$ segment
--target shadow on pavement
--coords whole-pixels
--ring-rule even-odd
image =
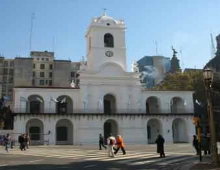
[[[203,156],[203,161],[201,162],[196,163],[190,170],[220,170],[220,166],[216,167],[218,166],[213,165],[211,156]]]
[[[116,161],[110,161],[106,162],[102,161],[94,161],[74,162],[64,162],[57,160],[54,161],[56,162],[48,161],[44,161],[36,163],[31,163],[16,165],[12,165],[4,166],[0,167],[0,170],[71,170],[119,170],[144,170],[149,169],[154,170],[167,168],[170,170],[171,170],[169,165],[157,165],[153,164],[143,165],[145,164],[139,165],[134,165],[120,164]],[[162,163],[163,162],[161,158],[153,158],[156,159],[161,159]],[[152,159],[148,159],[149,162]]]
[[[129,167],[128,165],[120,165],[116,163],[112,162],[108,164],[105,164],[101,162],[91,161],[93,162],[77,162],[65,164],[29,164],[10,166],[0,167],[0,170],[132,170],[134,169],[136,170],[147,169],[142,166]]]

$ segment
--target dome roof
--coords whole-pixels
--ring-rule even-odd
[[[101,15],[103,16],[101,16],[97,18],[96,18],[95,22],[100,23],[109,23],[116,24],[119,22],[112,17],[106,15],[106,12],[105,12]]]
[[[109,22],[117,24],[117,22],[114,18],[104,15],[100,16],[98,19],[97,17],[97,22],[100,23],[102,23]]]

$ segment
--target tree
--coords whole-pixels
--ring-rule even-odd
[[[183,90],[194,91],[193,96],[194,105],[194,109],[195,115],[200,116],[202,120],[202,122],[206,122],[206,124],[208,119],[207,114],[206,98],[205,89],[205,85],[203,77],[203,73],[202,70],[196,70],[192,71],[171,73],[168,73],[163,81],[152,89],[157,90],[177,90],[181,91]]]

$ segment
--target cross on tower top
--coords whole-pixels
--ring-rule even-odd
[[[105,8],[103,8],[103,16],[106,16],[106,13],[107,9]]]

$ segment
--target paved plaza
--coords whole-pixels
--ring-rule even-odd
[[[192,162],[192,160],[197,160],[197,156],[195,156],[193,148],[190,144],[176,144],[172,145],[165,145],[166,154],[166,158],[159,158],[159,156],[156,152],[156,145],[135,145],[127,146],[127,154],[123,155],[119,152],[115,158],[108,158],[106,150],[98,150],[96,146],[34,146],[29,149],[25,151],[20,151],[18,146],[6,153],[3,147],[1,148],[0,153],[2,159],[0,161],[0,169],[15,170],[24,170],[29,169],[33,170],[46,169],[50,170],[55,169],[74,169],[79,170],[83,169],[94,170],[98,169],[103,170],[124,170],[135,169],[146,170],[161,169],[165,170],[174,169],[176,170],[181,168],[187,162]]]

